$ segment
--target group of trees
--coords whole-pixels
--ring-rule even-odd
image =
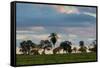
[[[72,43],[69,41],[63,41],[65,42],[61,42],[60,47],[62,47],[62,49],[68,53],[71,53],[72,51],[71,47]]]
[[[20,51],[24,53],[22,54],[30,54],[30,49],[34,47],[35,47],[36,44],[31,41],[32,40],[28,40],[26,41],[22,41],[20,44],[21,50]]]
[[[86,52],[86,48],[87,49],[84,45],[84,41],[80,41],[79,43],[80,49],[79,47],[79,51],[84,52]]]
[[[39,44],[36,44],[31,41],[32,40],[22,41],[20,44],[21,51],[20,49],[20,51],[24,53],[22,54],[30,54],[31,52],[31,48],[35,48],[36,47],[40,48],[44,48],[44,50],[49,47],[53,48],[51,47],[54,46],[55,48],[55,44],[57,41],[58,37],[56,33],[51,33],[49,37],[50,38],[50,42],[49,40],[41,40]],[[61,48],[67,52],[67,53],[71,53],[72,52],[72,48],[71,45],[72,45],[71,41],[63,41],[62,43],[61,41],[59,48]],[[84,44],[84,41],[80,41],[79,44],[80,48],[79,49],[79,51],[81,51],[82,53],[87,51],[85,50],[87,49]],[[93,48],[89,48],[90,51],[92,52],[96,52],[97,48],[96,50],[97,46],[96,41],[95,39],[92,43],[93,44]],[[76,53],[77,49],[75,46],[73,49]],[[58,48],[54,49],[57,50],[57,49]]]
[[[89,48],[90,51],[92,52],[96,52],[97,50],[97,41],[95,40],[92,42],[93,48]]]

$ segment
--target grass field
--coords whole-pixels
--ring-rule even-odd
[[[59,63],[65,63],[78,62],[92,61],[96,61],[96,54],[94,53],[78,53],[76,54],[59,54],[53,55],[55,54],[51,55],[15,55],[17,56],[16,59],[16,65],[31,65],[34,64],[32,65],[37,64],[46,64]]]

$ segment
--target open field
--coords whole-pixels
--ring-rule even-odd
[[[78,53],[74,54],[59,54],[53,55],[55,54],[49,55],[16,55],[16,64],[19,65],[30,65],[34,64],[32,65],[37,64],[48,64],[52,63],[50,64],[55,63],[66,63],[70,62],[68,63],[75,62],[79,62],[92,61],[96,61],[96,53]]]

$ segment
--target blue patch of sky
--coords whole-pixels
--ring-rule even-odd
[[[81,14],[64,14],[64,13],[62,14],[58,12],[52,7],[48,5],[31,4],[30,4],[18,3],[17,2],[16,9],[16,21],[17,31],[19,28],[19,31],[21,27],[22,28],[21,30],[23,31],[25,27],[27,31],[27,27],[29,27],[40,26],[45,27],[46,31],[42,31],[35,33],[24,33],[27,34],[35,34],[39,35],[40,34],[48,34],[54,32],[55,32],[63,34],[64,34],[65,32],[66,36],[71,33],[68,33],[59,28],[62,27],[82,27],[82,28],[86,27],[90,27],[96,25],[96,18],[92,16]],[[85,7],[83,8],[79,7],[77,8],[81,11],[79,12],[89,12],[96,13],[95,7],[94,9],[93,7],[93,11],[87,10],[90,9]],[[73,41],[79,42],[77,41],[81,40],[86,40],[86,38],[84,38],[80,37],[80,39],[78,38]],[[19,46],[19,45],[21,41],[22,40],[17,40],[17,46]],[[34,42],[38,41],[40,40],[35,40],[33,39]],[[22,33],[18,33],[16,34],[20,34]],[[62,38],[66,39],[65,37]]]

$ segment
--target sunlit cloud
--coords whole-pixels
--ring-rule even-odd
[[[89,15],[95,17],[96,17],[96,14],[94,13],[84,12],[84,14]]]
[[[69,14],[74,13],[79,13],[78,9],[72,6],[54,6],[58,12],[63,13]]]
[[[90,12],[93,11],[95,11],[93,9],[88,7],[88,9],[87,7],[88,11],[85,11],[86,9],[85,7],[85,10],[83,6],[84,11],[83,11],[80,10],[83,8],[79,9],[78,7],[70,6],[54,6],[54,9],[55,7],[57,11],[61,13],[70,14],[83,14],[91,16],[96,17],[96,13]],[[90,10],[91,10],[91,11],[90,11]]]
[[[18,33],[16,34],[25,34],[29,33],[30,34],[34,34],[42,32],[45,32],[45,28],[41,26],[33,26],[31,27],[25,27],[21,28],[23,27],[19,28],[18,28],[16,32]]]
[[[68,37],[71,38],[77,38],[77,35],[73,34],[69,34]]]
[[[47,40],[48,38],[48,34],[42,34],[38,35],[34,34],[17,34],[17,38],[16,36],[17,40],[22,40],[20,41],[27,40],[31,40],[37,43],[39,43],[41,39],[42,40]]]
[[[30,30],[37,31],[44,31],[46,29],[44,27],[40,26],[36,26],[32,27],[29,27]]]

